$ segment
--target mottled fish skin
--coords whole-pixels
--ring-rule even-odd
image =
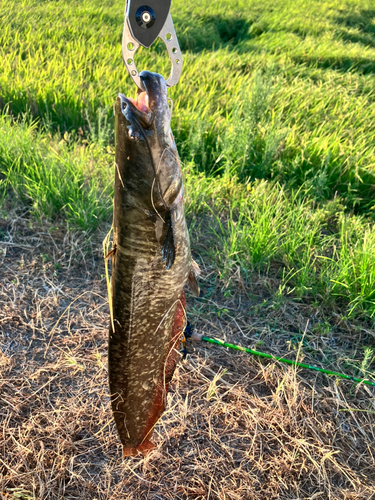
[[[154,447],[150,440],[155,425],[165,408],[168,384],[173,374],[178,356],[179,340],[185,324],[185,300],[183,287],[192,274],[192,263],[189,239],[184,213],[183,188],[182,175],[177,151],[171,130],[166,83],[161,75],[143,71],[140,76],[148,94],[150,113],[143,113],[123,95],[119,94],[115,105],[116,137],[116,160],[111,293],[113,314],[109,334],[109,380],[113,414],[126,457],[141,452],[145,453]]]

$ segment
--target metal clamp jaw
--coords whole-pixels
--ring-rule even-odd
[[[147,49],[159,36],[165,44],[172,64],[171,74],[166,81],[167,86],[170,87],[178,83],[181,73],[183,64],[183,60],[170,12],[170,8],[171,0],[127,0],[125,15],[125,19],[122,43],[122,54],[125,65],[128,70],[131,77],[139,89],[144,90],[134,60],[135,52],[141,45]]]

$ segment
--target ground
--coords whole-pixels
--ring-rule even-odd
[[[179,363],[168,398],[168,408],[155,429],[156,450],[146,457],[123,459],[110,408],[107,379],[107,333],[109,317],[100,235],[88,247],[82,234],[33,225],[21,214],[10,222],[3,220],[2,269],[0,292],[1,352],[1,472],[0,489],[3,499],[223,499],[375,499],[375,483],[373,419],[374,389],[275,363],[263,363],[251,356],[208,345],[189,344],[187,361]],[[214,269],[201,263],[203,296],[199,299],[188,297],[189,317],[196,330],[204,334],[294,358],[303,352],[305,361],[311,362],[308,346],[315,343],[315,350],[355,357],[351,335],[356,329],[352,323],[337,325],[335,335],[325,336],[323,332],[316,333],[317,311],[292,301],[277,308],[263,306],[268,292],[263,276],[253,276],[251,286],[238,277],[238,288],[231,299],[224,297]],[[373,339],[375,332],[368,330],[367,335]],[[332,366],[340,366],[340,358]]]

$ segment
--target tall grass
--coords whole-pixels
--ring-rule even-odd
[[[108,166],[109,160],[95,144],[91,147],[84,144],[74,144],[69,148],[69,135],[66,133],[63,139],[56,137],[54,141],[37,129],[36,123],[25,117],[16,123],[4,112],[0,117],[0,199],[4,200],[10,189],[13,194],[13,203],[21,202],[30,209],[37,218],[63,218],[71,225],[86,230],[95,230],[102,221],[109,216],[110,194],[108,187]]]
[[[233,175],[224,174],[218,181],[201,175],[188,175],[188,216],[195,221],[198,214],[204,213],[209,216],[209,223],[206,218],[202,226],[193,222],[193,234],[199,242],[200,236],[205,243],[198,243],[198,248],[211,257],[221,270],[224,278],[228,278],[237,266],[251,272],[269,273],[278,278],[284,295],[291,295],[296,299],[307,300],[344,310],[344,314],[373,316],[375,312],[375,226],[358,216],[343,213],[341,200],[336,199],[318,208],[315,201],[310,198],[302,198],[298,192],[290,194],[280,184],[272,184],[263,180],[248,183],[246,191]]]
[[[341,195],[349,208],[371,215],[373,211],[374,160],[375,156],[374,127],[375,109],[373,83],[375,68],[374,10],[369,0],[346,0],[345,6],[336,0],[285,3],[281,0],[265,1],[225,0],[219,4],[211,0],[199,0],[191,4],[173,0],[172,12],[185,60],[183,76],[179,85],[171,90],[174,107],[173,125],[184,162],[193,160],[198,170],[208,173],[232,167],[241,180],[258,178],[273,179],[322,200]],[[99,108],[111,124],[112,104],[118,91],[134,94],[135,89],[122,64],[120,44],[125,1],[79,0],[38,2],[34,0],[4,0],[0,14],[0,100],[15,116],[28,111],[50,130],[76,134],[80,128],[88,133],[90,123],[96,120]],[[168,75],[170,65],[162,42],[150,50],[141,52],[137,59],[138,69],[147,68]]]

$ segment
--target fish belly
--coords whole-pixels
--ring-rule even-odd
[[[113,315],[111,322],[109,340],[109,378],[112,407],[116,424],[123,447],[125,456],[148,452],[153,446],[150,440],[155,425],[165,409],[168,386],[173,374],[178,357],[179,342],[185,323],[185,296],[183,290],[187,277],[187,261],[191,252],[179,244],[175,264],[167,271],[160,255],[160,246],[154,236],[153,227],[149,231],[145,230],[142,236],[143,244],[135,245],[130,232],[127,239],[121,240],[123,245],[118,245],[113,259],[112,276],[112,293]],[[186,230],[184,218],[180,220],[181,230]]]

